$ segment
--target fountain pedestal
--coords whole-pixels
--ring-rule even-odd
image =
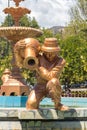
[[[30,88],[27,84],[26,86],[26,82],[24,82],[24,80],[22,76],[21,77],[19,68],[15,67],[12,69],[10,76],[9,74],[9,76],[7,81],[2,83],[4,84],[1,86],[0,96],[1,95],[6,96],[20,96],[18,95],[24,96],[29,95],[30,89]]]

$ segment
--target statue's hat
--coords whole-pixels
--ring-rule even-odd
[[[42,51],[49,52],[56,52],[60,51],[60,47],[58,45],[57,38],[45,38],[44,44],[42,46]]]

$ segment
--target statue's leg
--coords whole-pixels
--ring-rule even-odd
[[[43,85],[38,85],[38,83],[35,87],[30,93],[28,97],[27,103],[26,104],[26,108],[29,109],[38,109],[39,108],[39,104],[41,100],[42,100],[46,93],[46,86],[45,88],[46,85],[41,86]]]
[[[54,102],[55,106],[55,109],[65,111],[63,110],[68,110],[68,107],[63,105],[62,103],[61,105],[61,86],[59,80],[56,78],[54,78],[49,81],[48,82],[46,86],[47,94],[48,92],[49,97],[51,97]]]

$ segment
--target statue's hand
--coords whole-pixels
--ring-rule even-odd
[[[36,64],[35,69],[37,72],[38,74],[39,70],[39,66],[37,65]]]
[[[48,70],[43,67],[39,67],[38,69],[38,73],[39,73],[41,77],[45,78],[47,76],[48,72]]]

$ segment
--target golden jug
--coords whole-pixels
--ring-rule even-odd
[[[38,42],[39,41],[33,38],[26,38],[22,40],[21,40],[16,43],[14,48],[15,54],[15,56],[16,62],[19,67],[23,67],[29,69],[35,69],[38,64],[38,61],[37,56],[40,50],[40,43]]]

